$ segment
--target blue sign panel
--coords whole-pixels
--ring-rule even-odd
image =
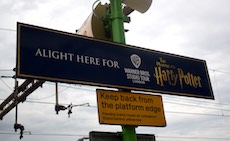
[[[207,68],[205,61],[177,55],[122,44],[104,41],[59,31],[18,23],[18,27],[17,32],[18,36],[17,53],[17,78],[26,78],[41,79],[49,81],[83,84],[134,90],[146,91],[180,95],[211,99],[214,99]]]

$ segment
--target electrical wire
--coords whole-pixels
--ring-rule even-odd
[[[23,134],[25,135],[40,136],[58,136],[71,137],[76,136],[77,137],[81,136],[79,137],[86,136],[88,135],[73,134],[69,134],[65,133],[67,134],[59,133],[34,133],[30,132],[29,134]],[[8,135],[17,135],[20,133],[6,132],[0,132],[0,134],[5,135],[3,134]]]
[[[63,84],[59,84],[58,86],[63,87],[70,88],[74,89],[87,91],[91,92],[95,92],[95,90],[91,90],[86,88],[82,88],[78,87],[79,88],[72,86],[67,86]],[[44,84],[52,85],[56,85],[54,83],[48,82]],[[80,84],[79,86],[81,86]]]
[[[205,116],[213,116],[217,117],[215,116],[220,117],[230,117],[230,115],[222,114],[218,114],[204,113],[185,112],[170,111],[165,111],[165,113],[174,114],[190,115]],[[24,102],[39,104],[42,104],[55,105],[55,103],[49,102],[45,102],[31,101],[28,100]],[[80,106],[82,107],[97,108],[97,106],[89,105],[91,106]],[[68,104],[61,104],[64,105],[70,105]],[[4,99],[0,99],[1,100],[2,100]]]
[[[173,101],[175,102],[165,101],[163,102],[166,103],[181,105],[188,106],[189,106],[201,108],[211,109],[218,110],[230,111],[230,109],[225,109],[222,107],[219,108],[215,107],[204,106],[200,105],[196,105],[189,103],[180,103]]]
[[[28,98],[26,99],[33,100],[38,100],[38,101],[47,99],[52,97],[56,95],[54,94],[41,98]]]
[[[185,102],[188,102],[186,103],[179,103],[178,100],[174,100],[179,98],[173,98],[173,99],[172,101],[174,102],[170,102],[169,100],[164,100],[165,103],[168,103],[182,105],[191,106],[201,108],[213,109],[217,110],[221,110],[230,111],[229,109],[225,109],[222,107],[221,108],[206,106],[198,105],[195,103],[196,104],[192,104],[190,100]],[[91,90],[86,88],[78,88],[76,87],[63,85],[59,84],[59,86],[66,87],[66,89],[64,89],[65,91],[68,87],[69,88],[75,89],[80,90],[78,89],[92,92],[95,92],[95,90]],[[214,106],[223,106],[223,104],[221,105],[218,103],[217,102]],[[40,99],[45,99],[53,96],[55,95],[53,95],[46,97]],[[48,85],[55,85],[52,83],[48,83]],[[225,106],[230,106],[230,105],[225,104],[227,105]],[[212,104],[214,103],[209,103]],[[176,101],[178,102],[175,102]]]
[[[52,97],[56,95],[54,94],[52,94],[52,95],[41,98],[27,98],[30,100],[44,100]],[[65,89],[61,90],[58,92],[59,94],[70,88],[70,86],[66,87]]]
[[[230,140],[230,137],[229,137],[223,138],[225,137],[218,137],[220,138],[216,137],[200,137],[186,136],[188,137],[184,136],[167,136],[155,135],[156,138],[160,138],[175,139],[185,139],[198,140],[196,139],[203,140]]]
[[[214,107],[218,106],[222,106],[221,105],[229,108],[230,106],[230,104],[222,103],[221,104],[218,102],[203,101],[192,99],[187,99],[186,97],[186,99],[183,97],[178,97],[172,96],[174,97],[169,97],[169,95],[165,95],[164,97],[164,101],[169,100],[173,101],[174,103],[176,100],[177,104],[179,102],[183,102],[187,104],[192,104],[201,105],[205,104],[207,107],[207,105],[212,106],[216,106]]]
[[[230,140],[230,137],[211,137],[199,136],[201,137],[193,136],[175,136],[159,135],[155,135],[155,138],[162,139],[183,139],[196,140],[200,139],[198,140]],[[61,137],[59,136],[64,137],[85,137],[89,135],[77,134],[72,134],[64,133],[66,134],[60,133],[34,133],[30,132],[29,134],[24,134],[24,136],[48,136]],[[20,133],[8,132],[0,132],[1,135],[17,135]]]
[[[4,28],[0,28],[1,31],[5,31],[16,32],[16,30],[12,29]]]
[[[14,71],[11,69],[0,69],[0,71]]]
[[[230,115],[219,114],[215,114],[203,113],[199,113],[185,112],[181,112],[169,111],[165,111],[165,113],[177,114],[190,115],[203,116],[211,116],[224,117],[230,117]]]
[[[217,72],[226,74],[230,75],[230,72],[220,70],[212,69],[209,68],[209,70],[214,71],[212,72]]]
[[[1,77],[0,79],[6,87],[10,89],[12,92],[13,90]]]
[[[216,72],[214,70],[214,78],[217,92],[218,100],[219,98],[220,107],[222,108],[223,107],[222,102],[220,95],[218,82],[216,76]],[[222,109],[222,114],[224,114],[223,110]]]

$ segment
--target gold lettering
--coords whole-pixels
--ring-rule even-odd
[[[180,68],[178,68],[179,82],[182,89],[183,89],[183,84],[185,83],[187,85],[191,86],[195,88],[199,87],[203,87],[201,85],[201,80],[200,76],[196,76],[192,74],[189,72],[186,74],[184,74],[183,70]]]
[[[162,75],[161,72],[161,67],[155,67],[155,74],[154,75],[157,81],[157,84],[161,86],[164,86],[163,81]]]
[[[164,82],[168,82],[169,85],[171,85],[175,86],[177,82],[178,76],[178,74],[175,74],[173,70],[164,70],[160,67],[155,67],[155,72],[154,76],[156,79],[158,85],[163,86],[164,86]]]
[[[154,72],[154,76],[156,79],[156,84],[164,87],[166,83],[167,83],[172,86],[175,86],[180,85],[181,89],[184,89],[185,86],[190,86],[195,88],[202,87],[201,82],[201,77],[199,76],[197,76],[189,72],[184,72],[181,68],[177,68],[173,65],[167,64],[166,60],[160,57],[159,59],[160,60],[155,62],[156,66],[155,68],[154,66],[155,74]],[[176,73],[176,68],[177,70],[177,72]],[[176,82],[179,81],[178,83]]]

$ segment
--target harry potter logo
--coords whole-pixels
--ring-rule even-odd
[[[165,62],[167,61],[161,58],[159,59],[161,60],[156,62],[157,67],[154,67],[154,72],[155,72],[154,76],[156,79],[156,84],[164,87],[166,82],[167,83],[172,86],[176,86],[179,82],[179,84],[182,90],[184,87],[184,85],[189,86],[196,88],[200,87],[200,88],[202,87],[201,82],[201,77],[199,76],[197,76],[189,72],[185,73],[181,68],[177,68],[173,65],[170,65]]]

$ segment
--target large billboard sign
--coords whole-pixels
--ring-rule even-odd
[[[162,97],[158,95],[150,95],[137,93],[125,92],[117,91],[101,90],[97,90],[97,99],[98,107],[99,119],[99,123],[104,124],[130,125],[141,126],[155,126],[164,127],[166,126],[166,122],[164,112]]]
[[[147,49],[128,45],[105,41],[50,29],[24,24],[18,22],[17,29],[17,72],[16,74],[18,78],[27,78],[40,79],[48,81],[83,84],[124,89],[162,93],[187,96],[197,97],[201,98],[214,99],[207,68],[205,60],[196,59]]]

